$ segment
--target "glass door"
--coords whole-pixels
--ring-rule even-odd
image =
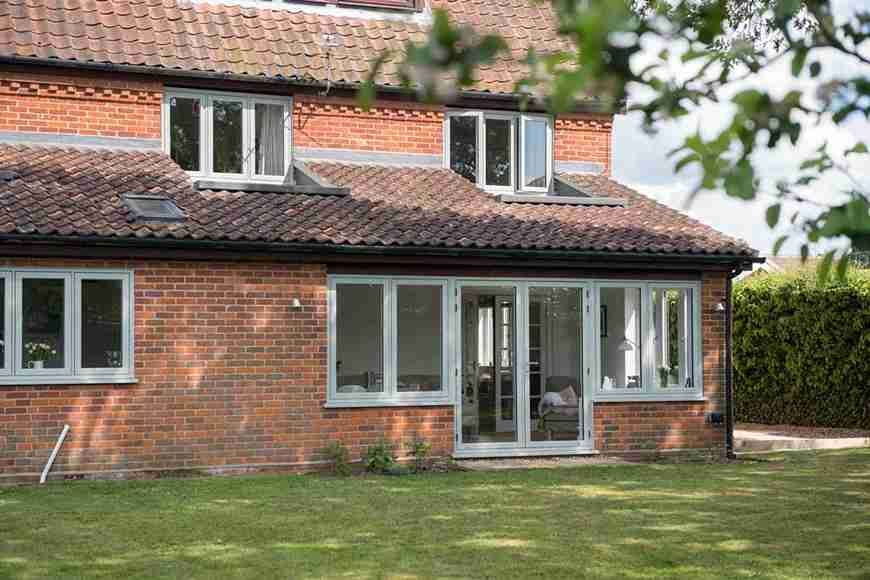
[[[460,284],[459,292],[461,347],[460,446],[472,444],[478,447],[512,447],[520,444],[517,406],[516,339],[517,287],[513,285],[496,285],[467,282]]]
[[[527,354],[526,390],[529,446],[561,447],[582,445],[588,437],[587,411],[591,411],[588,394],[586,340],[584,340],[587,303],[586,287],[579,285],[543,285],[529,284],[527,288]]]

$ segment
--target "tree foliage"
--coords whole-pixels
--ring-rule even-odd
[[[798,236],[804,256],[820,241],[848,239],[852,248],[870,250],[870,187],[855,180],[849,163],[868,163],[868,146],[860,141],[840,151],[825,144],[801,161],[799,173],[788,179],[769,184],[755,160],[758,152],[788,143],[792,146],[821,122],[844,124],[855,118],[870,119],[870,9],[859,7],[845,18],[835,15],[829,0],[550,0],[558,20],[558,31],[574,49],[542,54],[530,49],[525,59],[529,72],[515,87],[527,102],[538,102],[555,114],[571,109],[580,97],[594,96],[613,111],[625,109],[642,113],[645,128],[652,131],[704,105],[727,99],[731,106],[727,123],[711,134],[699,130],[673,151],[676,172],[694,168],[701,173],[696,192],[715,190],[740,199],[768,198],[767,223],[772,229],[788,219],[788,236]],[[497,35],[478,35],[471,28],[453,26],[446,12],[435,10],[429,39],[422,43],[409,42],[399,65],[401,80],[428,101],[447,100],[474,84],[475,71],[480,65],[508,55],[505,41]],[[747,86],[787,62],[793,78],[810,81],[811,88],[780,92]],[[841,191],[815,192],[821,175],[830,172],[842,173],[851,185]],[[361,94],[364,104],[374,97],[375,80],[386,55],[376,65]],[[785,207],[812,205],[816,211],[784,213]],[[642,48],[650,46],[664,47],[653,58]],[[834,251],[822,262],[833,272]],[[782,237],[774,245],[777,253],[788,237]],[[846,259],[834,271],[843,276]],[[675,73],[674,62],[682,63]]]

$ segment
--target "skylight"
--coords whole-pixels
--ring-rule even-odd
[[[174,201],[164,196],[142,195],[125,195],[121,198],[136,220],[165,222],[170,223],[184,221],[187,217],[176,205]]]

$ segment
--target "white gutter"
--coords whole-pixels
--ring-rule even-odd
[[[63,429],[49,458],[48,461],[43,470],[40,479],[40,484],[44,484],[47,478],[49,472],[71,427],[67,424],[65,424]]]

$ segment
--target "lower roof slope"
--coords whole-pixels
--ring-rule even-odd
[[[0,179],[0,235],[59,236],[142,239],[147,238],[258,242],[334,246],[480,249],[711,255],[749,257],[756,254],[746,245],[603,176],[581,175],[562,176],[591,195],[628,199],[627,207],[520,204],[504,204],[448,169],[329,163],[313,163],[309,167],[329,182],[352,189],[348,197],[259,192],[197,191],[185,172],[162,152],[0,144],[0,169],[7,171],[7,179]],[[180,223],[142,223],[127,209],[121,195],[166,195],[188,216]]]

